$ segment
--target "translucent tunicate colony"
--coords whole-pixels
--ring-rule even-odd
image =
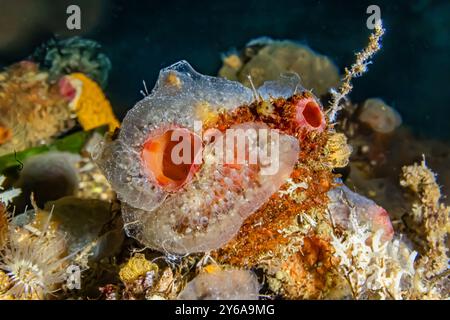
[[[344,185],[343,185],[329,191],[328,194],[330,201],[328,208],[335,223],[347,229],[351,229],[352,227],[350,220],[351,211],[354,210],[353,214],[357,220],[358,224],[369,224],[373,233],[380,229],[383,229],[383,238],[386,240],[390,240],[393,236],[394,232],[388,213],[383,208],[379,206],[373,201],[352,191]]]
[[[210,251],[221,247],[235,236],[243,222],[262,205],[279,189],[290,175],[298,159],[299,145],[297,138],[260,121],[238,123],[221,130],[206,125],[209,119],[252,103],[257,99],[288,98],[301,91],[297,76],[291,75],[282,76],[279,81],[266,82],[256,93],[236,82],[201,75],[194,71],[188,63],[182,61],[161,71],[157,84],[151,94],[138,103],[126,115],[117,139],[103,142],[93,155],[122,202],[122,210],[127,234],[137,239],[149,248],[177,254]],[[324,124],[320,107],[311,97],[311,105],[307,102],[294,121],[308,130],[323,130]],[[173,134],[185,137],[195,147],[189,148],[188,163],[177,164],[172,157],[178,141]],[[237,162],[236,144],[229,144],[230,131],[233,141],[244,135],[244,162]],[[252,155],[257,155],[256,161],[251,161]],[[229,152],[234,155],[229,163]],[[202,121],[200,127],[196,121]]]
[[[288,177],[296,162],[299,149],[296,139],[286,135],[280,135],[279,150],[281,156],[277,174],[271,175],[264,175],[260,165],[231,165],[223,164],[215,150],[216,145],[223,142],[225,138],[223,134],[212,144],[207,146],[204,151],[204,162],[197,178],[187,185],[184,191],[173,195],[151,213],[128,206],[123,207],[124,215],[130,224],[129,226],[137,238],[152,248],[181,254],[193,252],[201,252],[219,248],[231,239],[238,231],[244,220],[264,203],[271,195],[277,191]],[[255,124],[236,125],[233,129],[243,129],[257,127]],[[247,148],[251,151],[256,147],[256,140]]]
[[[211,110],[217,110],[222,108],[229,109],[252,101],[252,91],[237,83],[217,78],[200,75],[186,62],[182,61],[162,70],[155,87],[150,95],[139,102],[129,111],[123,121],[118,139],[113,143],[100,148],[99,152],[94,157],[101,157],[99,164],[120,199],[132,206],[144,210],[151,211],[160,205],[169,193],[149,179],[147,169],[140,165],[142,148],[149,138],[150,134],[165,124],[175,124],[193,131],[195,120],[202,120],[197,117],[196,109],[202,104],[206,103]]]
[[[209,273],[202,273],[189,282],[177,298],[181,300],[257,300],[260,286],[256,277],[251,271],[243,270],[222,270]]]

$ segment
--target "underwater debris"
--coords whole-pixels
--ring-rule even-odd
[[[410,212],[405,219],[408,227],[414,231],[410,237],[417,243],[420,254],[417,264],[419,268],[423,269],[426,277],[428,279],[438,276],[448,270],[448,253],[447,238],[450,227],[449,219],[450,207],[444,205],[441,201],[441,192],[434,173],[427,166],[424,159],[420,165],[416,163],[410,166],[403,167],[402,178],[400,181],[400,185],[411,190],[416,195]]]
[[[40,64],[43,68],[47,69],[52,79],[57,79],[64,75],[68,75],[76,72],[85,74],[99,84],[103,88],[107,87],[108,78],[111,67],[111,63],[109,59],[105,54],[101,52],[101,46],[93,40],[76,37],[60,40],[52,39],[38,47],[32,56],[33,60]]]
[[[361,112],[359,115],[359,120],[364,123],[368,125],[375,131],[379,133],[386,134],[393,132],[395,129],[401,125],[402,121],[400,116],[396,110],[386,104],[383,100],[376,98],[372,98],[366,100],[363,105]]]
[[[63,96],[60,95],[57,86],[48,82],[48,74],[39,70],[37,65],[29,61],[22,61],[7,68],[4,72],[0,74],[0,127],[4,128],[9,131],[10,137],[0,145],[0,155],[6,154],[51,142],[56,135],[69,129],[74,126],[75,122],[71,118],[71,113]]]
[[[203,272],[198,275],[191,281],[185,287],[178,297],[179,300],[258,300],[259,296],[260,285],[255,275],[251,271],[235,269],[230,269],[228,270],[219,270],[212,272]]]
[[[61,78],[58,83],[61,94],[70,102],[69,107],[77,114],[77,119],[85,131],[88,131],[104,125],[108,126],[110,132],[112,132],[119,127],[119,123],[114,114],[111,106],[98,84],[82,73],[74,73]]]
[[[277,80],[281,74],[288,72],[293,72],[297,74],[301,77],[302,85],[306,88],[313,91],[316,95],[321,96],[327,94],[329,89],[338,85],[339,81],[338,69],[330,59],[325,56],[316,53],[306,46],[295,43],[291,41],[284,41],[265,40],[261,41],[251,41],[242,51],[241,57],[234,53],[224,57],[222,67],[219,71],[218,75],[227,79],[239,81],[250,88],[249,75],[256,88],[262,85],[267,81]]]

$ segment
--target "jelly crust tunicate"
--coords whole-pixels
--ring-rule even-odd
[[[159,207],[152,212],[148,212],[125,205],[123,209],[125,223],[131,232],[143,243],[151,248],[181,254],[208,251],[219,248],[230,240],[237,233],[245,218],[257,210],[271,195],[277,191],[289,176],[297,160],[299,149],[298,142],[294,137],[279,134],[279,159],[272,159],[279,162],[277,174],[263,175],[260,166],[245,165],[239,166],[230,166],[222,164],[218,156],[214,151],[216,145],[223,142],[225,134],[218,138],[216,142],[206,147],[204,151],[204,163],[196,178],[182,192],[175,194],[169,198]],[[247,123],[233,126],[233,129],[268,128],[264,125]],[[257,147],[255,138],[248,147],[250,153]]]
[[[258,297],[260,286],[256,277],[251,271],[245,270],[222,270],[211,273],[204,273],[200,274],[187,284],[183,291],[179,294],[178,299],[181,300],[258,300]]]
[[[127,113],[118,136],[114,141],[102,141],[91,155],[107,177],[122,203],[122,210],[126,233],[150,248],[177,254],[209,251],[221,247],[234,237],[245,219],[253,213],[275,193],[290,175],[298,158],[299,144],[296,138],[273,129],[260,122],[250,122],[233,125],[230,129],[257,132],[253,137],[247,137],[245,148],[248,154],[255,150],[258,155],[276,144],[275,151],[263,162],[258,160],[257,164],[228,165],[224,163],[222,155],[217,153],[217,146],[227,140],[227,132],[222,132],[211,141],[205,141],[206,132],[198,132],[195,122],[203,119],[198,114],[198,106],[206,106],[210,113],[216,114],[220,111],[230,111],[253,102],[256,96],[251,90],[236,82],[202,75],[194,71],[187,62],[181,61],[161,71],[156,85],[152,92]],[[171,147],[167,132],[192,132],[193,141],[203,134],[202,162],[199,166],[185,167],[179,170],[165,160],[158,152],[168,153],[166,149]],[[277,97],[288,98],[304,89],[299,84],[299,76],[285,74],[277,81],[268,82],[258,89],[258,99],[266,99]],[[260,138],[265,134],[278,137],[267,139],[265,146]],[[267,168],[277,168],[274,172],[267,174]],[[187,175],[183,181],[181,174]],[[170,169],[169,174],[163,174]]]

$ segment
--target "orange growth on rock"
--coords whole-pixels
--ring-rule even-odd
[[[11,139],[12,135],[12,133],[10,129],[0,126],[0,144],[2,144],[6,142]]]
[[[319,299],[326,289],[334,266],[337,262],[333,256],[333,252],[331,244],[327,241],[313,235],[304,238],[302,247],[299,251],[292,255],[275,270],[280,271],[286,276],[281,279],[282,283],[281,291],[283,295],[291,299]],[[268,270],[273,272],[274,270]]]
[[[327,192],[332,188],[334,176],[330,169],[324,166],[324,151],[328,138],[328,132],[321,129],[325,128],[325,122],[322,111],[310,92],[303,92],[287,99],[279,98],[268,101],[256,101],[252,104],[239,107],[229,113],[221,113],[213,125],[220,130],[227,130],[232,124],[248,122],[263,122],[270,127],[297,138],[300,146],[300,151],[297,165],[290,177],[295,184],[305,182],[309,185],[306,190],[296,190],[301,200],[294,200],[292,196],[276,193],[256,212],[246,219],[237,236],[224,247],[214,253],[215,257],[221,262],[241,266],[255,266],[267,255],[278,255],[283,248],[289,244],[289,239],[280,231],[291,226],[300,213],[315,210],[325,210],[328,203]],[[303,123],[299,123],[299,109],[303,114]],[[285,185],[280,190],[285,190],[289,187]],[[270,104],[269,108],[260,104]]]

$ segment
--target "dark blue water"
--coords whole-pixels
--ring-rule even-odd
[[[354,53],[366,44],[369,30],[364,26],[367,18],[366,9],[369,4],[378,4],[387,30],[382,51],[376,57],[369,73],[354,82],[355,88],[351,95],[352,100],[361,101],[368,97],[378,96],[400,111],[405,123],[413,127],[418,134],[435,137],[450,138],[450,1],[429,1],[423,0],[401,1],[316,1],[288,0],[266,1],[260,0],[232,1],[138,1],[113,0],[109,1],[67,1],[79,4],[92,25],[87,32],[82,32],[83,36],[93,38],[102,44],[113,65],[107,92],[120,118],[141,97],[142,79],[152,88],[159,69],[181,59],[188,60],[199,72],[215,75],[221,64],[221,54],[232,48],[242,48],[248,40],[261,36],[268,36],[279,39],[297,40],[332,58],[341,69],[352,63]],[[48,20],[54,21],[51,29],[40,28],[21,46],[9,52],[0,52],[0,62],[4,65],[29,54],[33,47],[48,38],[53,30],[61,30],[66,18],[56,7],[48,13]],[[57,31],[57,36],[71,36],[70,32]]]

